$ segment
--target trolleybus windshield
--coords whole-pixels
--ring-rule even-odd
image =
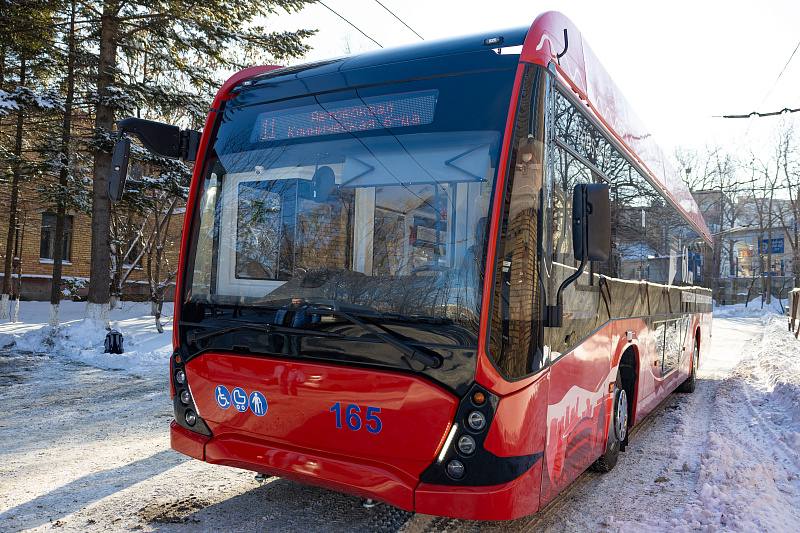
[[[373,87],[343,90],[320,95],[306,95],[279,102],[252,104],[253,96],[245,93],[227,106],[208,164],[198,207],[199,221],[193,244],[193,267],[186,300],[191,302],[251,306],[278,306],[301,300],[308,302],[333,301],[355,308],[403,316],[447,319],[465,326],[476,336],[483,279],[488,213],[513,81],[514,71],[507,69]]]

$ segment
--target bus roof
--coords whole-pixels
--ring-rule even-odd
[[[560,76],[613,135],[634,160],[646,171],[650,179],[673,203],[695,227],[702,237],[710,244],[712,236],[698,207],[688,188],[655,142],[651,133],[640,121],[616,85],[572,22],[561,13],[552,11],[538,16],[527,34],[521,54],[521,60],[547,66],[553,62]]]
[[[552,62],[562,79],[587,106],[592,114],[608,129],[628,155],[639,165],[649,178],[688,220],[708,243],[712,242],[711,234],[692,195],[651,135],[638,118],[622,94],[572,22],[560,12],[551,11],[539,15],[530,27],[488,32],[475,35],[423,42],[394,48],[371,51],[356,55],[272,70],[247,81],[247,85],[273,84],[280,80],[292,79],[301,80],[334,72],[342,73],[394,64],[412,63],[416,60],[484,51],[488,48],[512,49],[521,47],[520,60],[548,67]],[[568,39],[568,47],[565,42],[565,34]]]

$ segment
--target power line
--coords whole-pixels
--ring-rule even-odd
[[[323,2],[321,0],[317,0],[317,2],[355,29],[365,37],[375,43],[378,47],[383,48],[381,44],[373,38],[368,35],[362,30],[343,16],[331,8]]]
[[[799,40],[789,58],[776,78],[772,86],[768,92],[765,96],[761,103],[762,104],[764,103],[774,90],[783,74],[784,74],[787,68],[800,47],[800,42]]]
[[[759,117],[757,118],[775,116],[781,115],[800,112],[800,108],[784,108],[777,111],[761,113],[762,112],[753,111],[747,114],[739,114],[719,115],[715,115],[714,118],[732,118],[734,119]]]
[[[392,15],[396,19],[423,41],[425,40],[419,33],[412,28],[396,14],[386,6],[379,0],[375,0],[375,2]]]

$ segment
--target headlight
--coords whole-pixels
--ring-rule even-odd
[[[188,390],[182,390],[180,394],[180,401],[185,405],[189,405],[191,400],[191,398],[190,394]]]
[[[467,422],[470,428],[476,431],[480,431],[485,427],[486,423],[486,419],[483,413],[477,411],[473,411],[468,414],[467,418]]]
[[[184,371],[182,370],[178,370],[175,374],[175,379],[177,383],[182,385],[185,384],[186,380],[186,376]]]
[[[446,465],[447,474],[454,479],[460,479],[464,476],[465,470],[464,464],[460,461],[456,460],[452,460]]]
[[[462,435],[458,440],[457,445],[458,449],[462,454],[466,455],[470,455],[474,452],[476,448],[476,444],[475,440],[472,436],[468,435]]]
[[[197,418],[196,414],[192,411],[188,409],[185,413],[185,421],[189,426],[193,426],[196,422]]]

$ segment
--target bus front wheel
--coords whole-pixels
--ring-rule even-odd
[[[614,389],[614,397],[613,408],[608,435],[608,441],[606,450],[596,461],[593,465],[593,469],[600,472],[609,472],[616,464],[618,460],[620,452],[626,440],[628,427],[628,411],[629,405],[626,391],[622,384],[621,376],[618,373]]]
[[[687,378],[676,390],[682,393],[694,393],[696,386],[696,373],[699,362],[699,342],[695,339],[693,352],[692,356],[690,374]]]

